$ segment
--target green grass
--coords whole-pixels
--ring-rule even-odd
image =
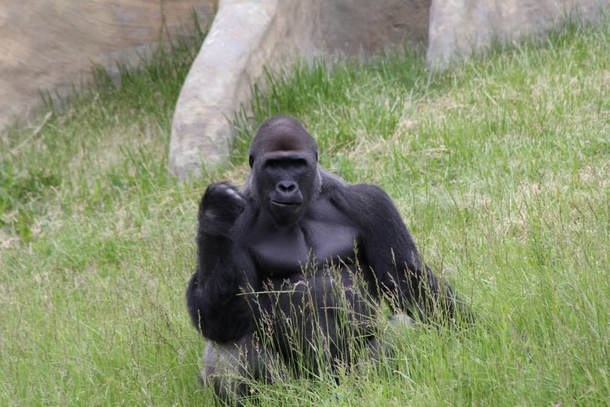
[[[340,383],[291,381],[265,387],[259,401],[262,406],[459,406],[542,406],[606,406],[610,397],[610,70],[610,28],[609,24],[595,29],[571,25],[541,44],[530,43],[502,52],[498,50],[442,73],[426,73],[421,53],[392,54],[363,65],[298,67],[289,74],[273,76],[266,92],[257,90],[252,117],[239,116],[240,136],[230,168],[222,173],[180,184],[166,170],[171,117],[177,96],[195,51],[182,45],[172,54],[162,54],[137,75],[124,70],[123,86],[117,90],[100,76],[99,85],[61,113],[49,111],[34,129],[15,129],[0,141],[0,406],[67,405],[210,405],[211,393],[196,382],[203,342],[188,321],[183,298],[186,282],[194,265],[194,238],[197,200],[209,182],[225,179],[241,184],[247,172],[245,153],[254,124],[279,111],[301,118],[320,142],[322,164],[349,180],[378,183],[393,197],[429,264],[452,282],[473,305],[481,322],[472,332],[450,332],[422,328],[406,332],[398,341],[399,361],[347,376]]]

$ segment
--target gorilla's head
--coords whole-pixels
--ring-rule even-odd
[[[320,181],[317,168],[318,150],[316,142],[299,121],[289,116],[276,116],[264,122],[257,131],[250,146],[249,157],[249,162],[251,169],[249,180],[253,193],[263,209],[268,211],[277,226],[285,226],[293,224],[299,221],[318,191]]]

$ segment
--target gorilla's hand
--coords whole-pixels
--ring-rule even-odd
[[[226,236],[237,218],[243,211],[246,205],[246,201],[235,186],[223,182],[212,184],[208,187],[202,198],[199,209],[199,231],[204,234],[209,235],[221,235]]]

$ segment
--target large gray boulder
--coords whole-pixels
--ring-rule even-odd
[[[567,20],[596,22],[606,14],[610,0],[433,0],[430,13],[429,40],[427,54],[427,64],[434,69],[443,68],[452,60],[457,60],[471,55],[473,51],[484,49],[494,41],[507,42],[514,42],[526,36],[539,36]]]
[[[249,101],[251,86],[262,76],[265,65],[271,68],[290,61],[292,57],[315,54],[315,42],[319,37],[319,25],[314,21],[318,17],[314,12],[313,3],[294,0],[271,1],[267,0],[240,1],[236,0],[226,0],[220,2],[217,14],[200,51],[188,75],[178,100],[173,120],[170,147],[170,169],[180,179],[199,174],[203,165],[213,167],[226,161],[235,131],[230,123],[239,107]]]
[[[74,86],[78,87],[91,79],[92,64],[98,64],[108,69],[111,74],[116,72],[117,62],[137,64],[141,55],[145,55],[157,46],[159,39],[185,31],[193,23],[192,12],[197,12],[202,26],[207,26],[214,17],[216,0],[183,0],[161,1],[135,0],[2,0],[0,4],[0,132],[16,119],[28,117],[28,112],[35,112],[42,104],[40,93],[67,95],[73,92]]]

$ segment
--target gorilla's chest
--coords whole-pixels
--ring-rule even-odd
[[[262,239],[251,246],[251,253],[259,273],[272,277],[283,277],[302,272],[306,268],[311,271],[332,263],[336,265],[343,263],[351,264],[354,260],[354,248],[358,238],[356,228],[347,223],[341,222],[332,222],[312,219],[302,221],[300,225],[290,228],[280,229],[266,235]]]

